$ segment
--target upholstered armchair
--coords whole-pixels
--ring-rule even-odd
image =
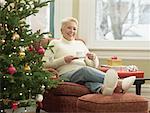
[[[69,82],[64,82],[62,81],[56,88],[48,89],[46,89],[43,95],[43,100],[42,102],[37,104],[37,113],[39,113],[41,109],[49,113],[64,113],[62,112],[69,113],[78,113],[82,112],[87,113],[94,113],[92,112],[99,113],[144,113],[148,113],[148,102],[144,97],[137,95],[128,93],[124,94],[114,94],[111,96],[104,96],[100,94],[92,94],[89,90],[88,88],[83,85],[78,84]],[[44,39],[35,46],[38,47],[41,45],[43,46],[48,44],[52,39],[53,38],[47,38],[45,39]],[[52,79],[59,79],[58,74],[58,73],[55,69],[51,68],[49,68],[45,70],[53,73],[54,74],[54,78]],[[141,106],[137,108],[137,106]],[[132,109],[128,109],[131,108],[132,106]]]

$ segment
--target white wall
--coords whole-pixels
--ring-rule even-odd
[[[80,8],[79,15],[79,29],[78,33],[79,31],[79,36],[83,37],[83,38],[86,42],[86,43],[89,48],[91,44],[92,46],[92,38],[95,38],[93,34],[94,32],[92,31],[95,31],[95,23],[94,25],[92,21],[94,20],[95,16],[95,14],[90,12],[94,12],[95,6],[95,0],[80,0],[79,3],[79,10]]]
[[[55,11],[54,15],[55,13],[54,18],[54,31],[55,29],[54,33],[54,37],[55,37],[59,38],[61,35],[60,29],[61,21],[63,18],[70,16],[72,16],[72,0],[55,0]]]

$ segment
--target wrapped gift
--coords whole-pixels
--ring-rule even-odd
[[[107,64],[111,66],[121,66],[122,64],[122,59],[119,58],[115,56],[110,57],[112,58],[107,59]]]
[[[136,78],[144,78],[144,71],[140,70],[135,71],[121,70],[117,70],[117,71],[119,78],[125,78],[131,76],[136,76]],[[101,66],[99,69],[104,72],[108,72],[106,71],[112,67]]]

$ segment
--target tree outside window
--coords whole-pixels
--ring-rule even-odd
[[[96,39],[99,40],[117,40],[144,41],[150,40],[149,34],[150,30],[149,27],[150,29],[150,1],[146,0],[97,0],[96,3]]]

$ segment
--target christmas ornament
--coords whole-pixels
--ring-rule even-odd
[[[45,52],[45,50],[41,45],[38,50],[39,55],[40,54],[44,54]]]
[[[19,58],[23,59],[25,56],[25,52],[21,51],[19,53]]]
[[[30,66],[26,63],[24,67],[24,71],[27,72],[31,70]]]
[[[41,94],[37,94],[36,99],[37,102],[42,102],[43,98],[43,95]]]
[[[7,70],[9,74],[13,75],[14,74],[17,72],[15,66],[14,68],[13,64],[10,64],[10,65]]]
[[[29,51],[33,51],[34,49],[34,48],[31,44],[28,48]]]
[[[12,37],[13,40],[18,40],[20,38],[19,34],[16,33],[18,32],[15,32]]]
[[[3,38],[1,41],[0,39],[0,43],[3,44],[5,43],[5,40]]]
[[[11,107],[14,111],[15,110],[18,108],[18,102],[12,102]]]

